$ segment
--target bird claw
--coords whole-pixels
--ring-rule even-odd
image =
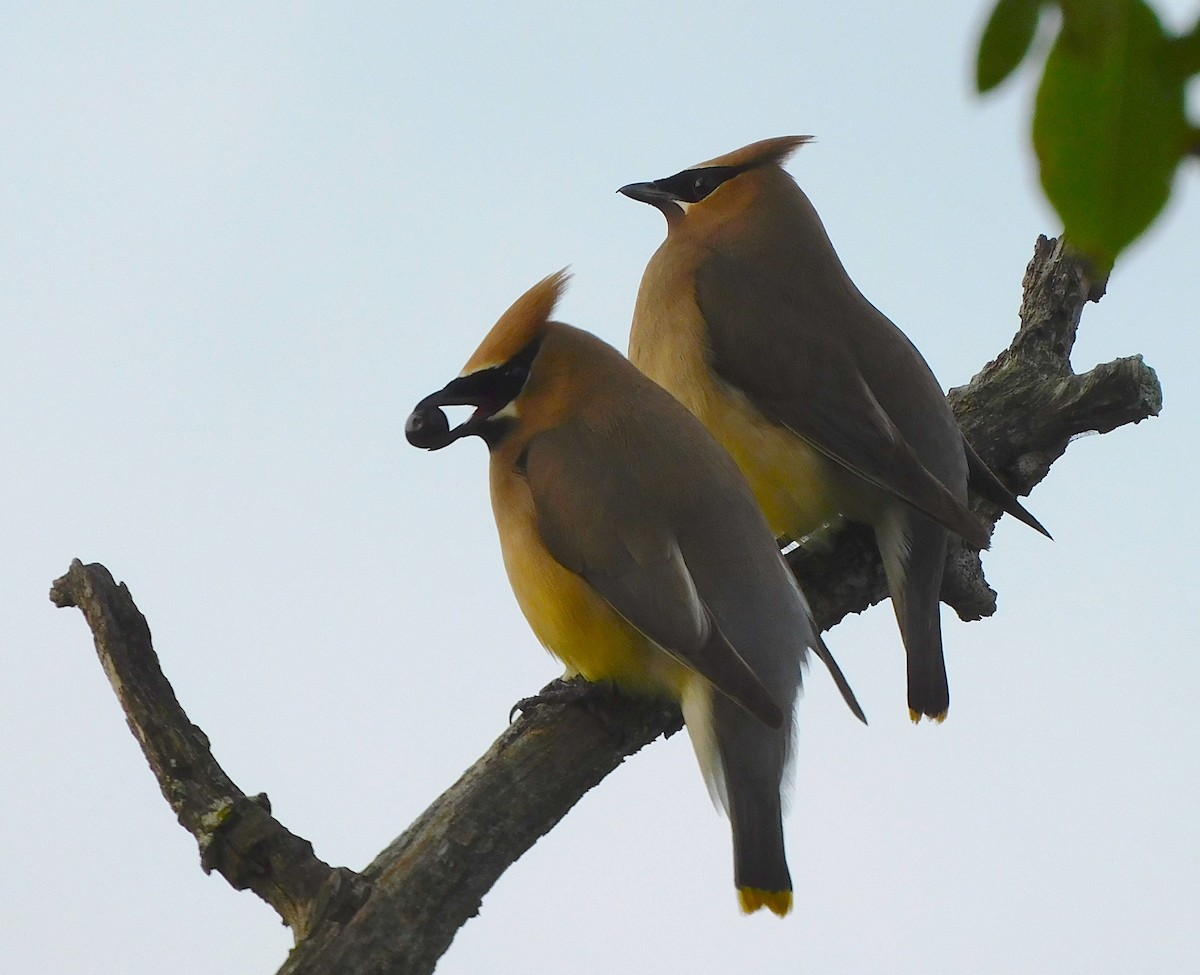
[[[615,688],[578,678],[556,679],[536,694],[522,699],[515,703],[509,713],[510,724],[518,711],[524,713],[544,705],[580,705],[618,742],[622,742],[625,736],[623,728],[612,716],[610,707],[619,698]]]

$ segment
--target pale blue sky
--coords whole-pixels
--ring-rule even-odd
[[[961,384],[1009,341],[1035,235],[1059,230],[1034,183],[1024,129],[1033,83],[1029,72],[985,102],[970,95],[970,61],[985,3],[920,4],[590,4],[252,4],[4,4],[0,78],[0,544],[0,754],[2,845],[0,956],[12,972],[274,972],[291,941],[269,908],[200,871],[194,842],[176,823],[125,726],[78,612],[54,610],[45,593],[74,557],[105,563],[133,589],[179,697],[243,789],[268,792],[279,817],[330,862],[360,868],[493,741],[513,704],[559,671],[526,630],[502,572],[487,495],[485,450],[476,443],[431,455],[407,447],[401,425],[414,402],[455,375],[493,320],[534,281],[569,263],[576,274],[560,316],[623,347],[641,270],[665,230],[660,215],[613,192],[769,135],[815,134],[791,163],[860,288],[914,338],[945,386]],[[910,727],[903,703],[903,652],[887,605],[837,627],[829,638],[872,722],[858,727],[818,669],[801,704],[799,759],[788,841],[798,909],[785,921],[737,912],[726,823],[713,810],[684,736],[650,747],[602,785],[503,878],[456,940],[438,972],[757,971],[975,973],[1181,971],[1200,954],[1200,813],[1194,448],[1199,437],[1200,180],[1191,166],[1161,223],[1120,262],[1104,302],[1085,311],[1075,366],[1143,352],[1166,389],[1162,418],[1074,444],[1028,503],[1057,539],[1051,543],[1006,519],[985,562],[1001,611],[980,624],[945,623],[954,708],[944,727]]]

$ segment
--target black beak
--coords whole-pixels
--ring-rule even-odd
[[[661,209],[665,205],[675,205],[675,198],[673,194],[662,186],[660,181],[652,181],[627,184],[618,189],[617,192],[637,201],[652,205]]]
[[[456,378],[440,391],[431,394],[420,401],[406,420],[405,435],[410,444],[421,449],[434,450],[442,449],[460,438],[479,432],[479,427],[498,409],[504,405],[492,403],[492,398],[483,393],[474,376]],[[476,407],[475,412],[463,423],[452,429],[441,406],[467,405]]]
[[[651,182],[632,183],[619,188],[617,192],[637,201],[652,205],[662,213],[670,226],[683,217],[684,212],[682,207],[678,205],[678,199],[675,194],[664,186],[665,179]]]

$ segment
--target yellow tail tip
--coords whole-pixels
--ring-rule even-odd
[[[945,721],[948,716],[948,710],[932,715],[927,715],[934,723],[941,724]],[[922,718],[925,717],[922,713],[910,708],[909,711],[910,720],[915,724],[919,724]]]
[[[738,890],[740,903],[743,913],[749,914],[765,907],[780,917],[784,917],[791,911],[793,903],[793,894],[792,890],[778,891],[768,891],[756,888],[744,887]]]

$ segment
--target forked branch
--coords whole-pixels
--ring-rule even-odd
[[[248,797],[226,776],[212,755],[205,735],[188,720],[158,665],[147,626],[124,585],[117,586],[104,566],[75,563],[51,591],[56,605],[80,607],[91,627],[102,663],[167,800],[200,846],[202,866],[219,871],[236,889],[250,888],[275,908],[294,931],[298,944],[280,971],[294,975],[429,973],[498,877],[627,756],[681,725],[677,708],[599,696],[588,707],[542,706],[508,726],[490,749],[360,874],[327,865],[271,816],[265,796]],[[1093,288],[1080,264],[1053,240],[1040,238],[1026,273],[1020,329],[1010,347],[949,398],[960,423],[979,454],[1018,494],[1027,494],[1078,433],[1105,431],[1158,414],[1162,395],[1155,374],[1138,356],[1114,361],[1077,376],[1068,361],[1082,310]],[[852,526],[828,555],[795,552],[790,559],[824,629],[884,597],[887,588],[869,532]],[[965,619],[993,613],[996,598],[984,579],[977,552],[954,546],[942,597]],[[998,512],[978,500],[975,509],[994,522]]]

